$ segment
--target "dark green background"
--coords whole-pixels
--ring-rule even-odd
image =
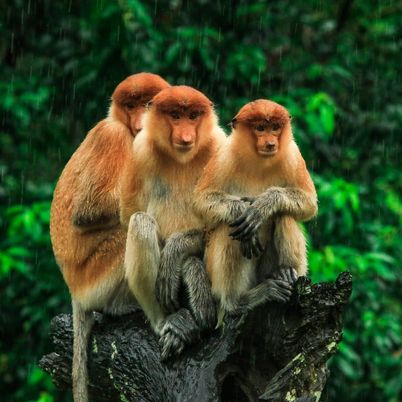
[[[260,97],[274,99],[284,104],[292,113],[295,136],[314,178],[320,203],[318,219],[306,226],[310,242],[310,269],[314,281],[331,280],[348,268],[354,275],[353,297],[345,315],[345,334],[339,352],[331,361],[331,377],[324,397],[332,401],[402,401],[401,280],[401,220],[402,216],[401,143],[402,108],[401,95],[402,3],[395,1],[232,1],[131,0],[65,1],[46,0],[6,1],[0,2],[0,151],[1,236],[0,241],[0,394],[4,401],[67,401],[71,396],[56,392],[48,377],[36,367],[39,357],[50,348],[47,330],[52,315],[70,310],[69,297],[52,255],[48,234],[49,207],[55,182],[64,165],[87,131],[106,115],[111,94],[116,84],[130,74],[141,71],[158,73],[172,83],[192,85],[202,90],[215,102],[222,124],[226,125],[244,103]]]

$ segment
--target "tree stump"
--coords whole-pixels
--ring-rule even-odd
[[[157,337],[152,332],[141,311],[119,317],[113,317],[97,314],[89,345],[89,368],[91,401],[119,401],[167,402],[192,401],[203,402],[290,401],[307,402],[318,401],[329,374],[326,363],[330,356],[335,353],[342,336],[341,313],[349,298],[352,289],[351,274],[345,271],[332,283],[312,284],[307,277],[298,278],[290,303],[284,305],[268,303],[243,316],[230,316],[225,318],[222,328],[202,337],[197,344],[187,348],[183,354],[161,363]],[[55,384],[61,388],[71,387],[72,337],[72,317],[64,314],[54,318],[50,330],[56,352],[43,356],[39,365],[51,375]]]

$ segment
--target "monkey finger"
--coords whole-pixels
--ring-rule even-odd
[[[236,219],[231,223],[229,223],[229,226],[232,227],[236,227],[240,225],[246,219],[248,215],[248,211],[246,209],[246,211],[242,213],[242,215]]]
[[[292,284],[287,281],[276,281],[281,283],[277,283],[277,287],[278,289],[286,291],[292,293],[293,289],[293,288]]]
[[[161,359],[164,360],[168,359],[168,358],[174,354],[178,354],[182,351],[184,347],[184,343],[176,336],[171,332],[168,332],[163,338],[163,340],[161,337],[162,342],[162,346]]]
[[[284,296],[277,292],[271,292],[271,301],[275,301],[277,302],[284,303],[288,301],[288,299]]]
[[[258,249],[258,250],[260,253],[261,254],[264,250],[263,246],[262,246],[258,236],[257,235],[255,236],[256,240],[256,246]]]
[[[165,299],[165,307],[168,313],[173,313],[179,309],[178,296],[177,292],[170,290],[172,291],[166,292]]]
[[[249,259],[252,259],[253,255],[252,250],[252,246],[250,242],[249,241],[241,242],[242,246],[243,245],[245,251],[244,256]]]
[[[253,256],[252,251],[252,246],[250,242],[249,241],[245,241],[247,242],[244,242],[246,250],[246,256],[248,259],[252,259]]]
[[[164,336],[164,337],[160,339],[161,355],[161,360],[164,361],[168,359],[171,354],[172,344],[173,340],[170,332]]]
[[[291,292],[292,290],[292,286],[288,283],[290,282],[278,279],[268,279],[267,282],[270,288],[277,290],[278,289],[282,290],[283,289]]]
[[[292,270],[291,268],[287,270],[287,279],[290,284],[293,284],[294,282],[294,280],[292,274]]]
[[[291,289],[279,288],[277,289],[276,289],[278,293],[285,297],[290,298],[292,294],[292,290]]]
[[[254,227],[255,225],[251,217],[249,217],[240,225],[233,230],[232,231],[229,235],[234,239],[238,239],[238,238],[242,237],[246,238],[247,236]]]
[[[263,250],[261,245],[257,236],[253,236],[251,240],[251,242],[253,254],[254,257],[259,257],[261,254]]]
[[[249,222],[248,221],[247,226],[243,226],[243,227],[240,231],[240,228],[232,234],[232,239],[239,240],[246,240],[250,239],[255,232],[255,227],[253,223]]]
[[[288,283],[291,282],[288,273],[289,275],[288,269],[284,268],[286,269],[281,269],[279,273],[278,278],[279,279]]]
[[[291,273],[291,276],[293,280],[293,282],[296,282],[298,278],[298,275],[296,270],[292,268],[290,269]]]
[[[244,228],[248,227],[249,223],[249,221],[246,217],[246,219],[242,221],[242,222],[235,226],[230,226],[234,228],[230,233],[229,235],[232,236],[232,237],[237,235],[237,233],[240,233]]]

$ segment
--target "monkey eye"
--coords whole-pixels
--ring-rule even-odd
[[[193,113],[192,111],[189,115],[189,117],[191,120],[195,120],[198,116],[199,118],[200,113],[198,112],[193,111]]]
[[[278,123],[273,123],[272,126],[272,130],[274,131],[278,131],[281,127],[282,126]]]
[[[265,125],[261,124],[259,125],[258,125],[254,128],[258,131],[261,132],[265,130]]]
[[[174,119],[176,120],[180,118],[180,116],[179,112],[175,111],[171,112],[170,111],[170,116]]]
[[[127,102],[125,106],[129,109],[133,109],[135,107],[135,103],[133,102],[129,102],[128,104]]]

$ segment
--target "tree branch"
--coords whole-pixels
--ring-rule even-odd
[[[349,298],[352,289],[351,274],[344,272],[332,283],[321,283],[312,285],[309,279],[301,278],[297,281],[292,299],[289,305],[267,304],[242,317],[226,317],[222,330],[216,330],[211,334],[205,334],[198,344],[188,348],[182,355],[165,363],[161,362],[157,339],[147,324],[141,310],[128,315],[114,318],[97,314],[89,348],[89,364],[91,401],[142,401],[146,402],[173,401],[226,401],[288,401],[309,402],[318,400],[328,376],[327,361],[336,351],[342,336],[341,313]],[[72,335],[72,321],[70,315],[59,315],[53,319],[50,330],[56,352],[43,357],[39,365],[51,375],[56,385],[61,388],[71,387]]]

